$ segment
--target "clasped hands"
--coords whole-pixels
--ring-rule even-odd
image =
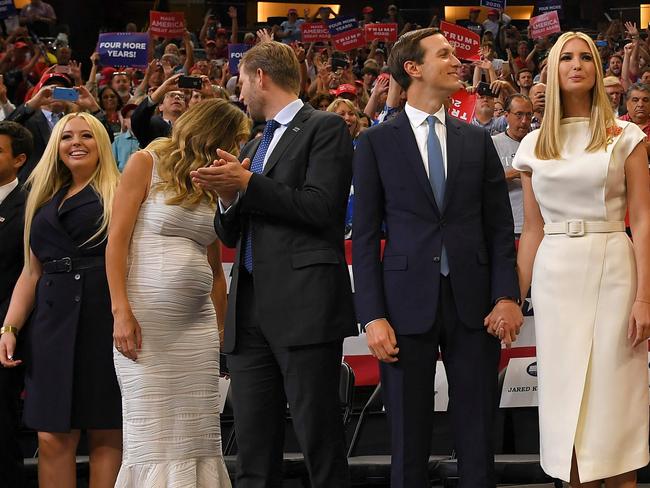
[[[219,197],[225,206],[230,206],[235,200],[239,192],[246,189],[252,174],[250,170],[250,159],[246,158],[240,163],[237,157],[223,150],[219,149],[217,151],[218,158],[210,164],[189,173],[194,183],[205,190],[215,192]]]
[[[488,333],[501,340],[502,344],[509,348],[515,342],[523,324],[523,315],[519,306],[514,300],[506,299],[501,299],[494,307],[490,313],[484,318],[484,325]]]

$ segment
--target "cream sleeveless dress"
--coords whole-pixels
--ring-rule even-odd
[[[569,481],[574,445],[581,481],[586,482],[616,475],[645,466],[649,462],[648,349],[646,342],[633,349],[627,335],[629,314],[636,295],[636,268],[632,243],[625,232],[589,233],[581,237],[563,235],[545,235],[535,257],[532,286],[538,368],[541,465],[549,475]],[[586,221],[623,221],[626,213],[626,185],[624,167],[627,157],[645,136],[637,125],[617,120],[622,132],[602,151],[588,154],[585,149],[590,139],[589,118],[566,118],[561,124],[562,160],[538,160],[533,154],[539,131],[532,132],[523,139],[513,163],[514,168],[532,173],[532,186],[545,223],[582,219]]]
[[[142,348],[135,363],[114,349],[114,362],[122,394],[123,434],[123,461],[115,487],[152,488],[231,487],[222,455],[218,406],[219,342],[216,314],[210,296],[213,280],[212,271],[207,259],[206,247],[217,239],[213,225],[214,209],[205,202],[192,209],[166,204],[164,194],[153,191],[153,185],[160,181],[156,168],[157,160],[155,153],[149,153],[153,158],[152,189],[139,211],[129,251],[127,291],[132,310],[142,329]]]

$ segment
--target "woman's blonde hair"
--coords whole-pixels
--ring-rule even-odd
[[[561,35],[550,51],[548,58],[548,68],[545,112],[535,150],[536,157],[543,160],[560,159],[560,128],[563,111],[559,81],[559,71],[560,57],[565,44],[572,39],[580,39],[585,41],[589,47],[595,67],[595,82],[592,92],[592,98],[590,121],[591,139],[586,149],[589,153],[607,148],[607,129],[616,125],[615,117],[608,97],[605,90],[603,81],[604,77],[601,60],[597,49],[590,37],[581,32],[568,32]]]
[[[340,104],[344,104],[356,115],[357,121],[357,125],[355,131],[354,137],[358,136],[359,126],[359,111],[353,102],[347,99],[343,98],[337,98],[331,102],[329,106],[327,107],[326,111],[331,112],[335,112],[337,108]]]
[[[98,231],[85,243],[91,242],[102,235],[102,240],[106,238],[106,231],[110,222],[113,200],[120,174],[112,152],[109,136],[104,126],[93,116],[84,112],[67,114],[55,125],[46,148],[40,160],[26,182],[26,186],[30,189],[25,208],[24,249],[25,264],[29,267],[30,257],[30,231],[34,216],[38,209],[53,198],[59,190],[72,182],[72,174],[59,157],[59,148],[63,133],[69,121],[74,118],[83,118],[88,125],[97,145],[98,155],[98,164],[90,179],[89,183],[100,199],[103,208],[103,212]]]
[[[221,149],[235,155],[239,155],[240,143],[248,139],[250,131],[250,122],[242,111],[225,100],[219,99],[209,99],[196,104],[176,120],[170,137],[157,139],[148,145],[146,149],[155,152],[158,157],[157,171],[162,181],[155,186],[153,190],[168,193],[166,204],[193,207],[206,198],[212,204],[215,200],[214,195],[195,185],[190,176],[190,172],[204,166],[217,158],[217,149]]]

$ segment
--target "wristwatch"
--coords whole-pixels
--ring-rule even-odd
[[[500,297],[495,300],[495,304],[498,304],[500,301],[505,300],[510,300],[514,302],[518,305],[522,305],[520,304],[522,303],[520,298],[509,296],[503,296],[501,297]]]

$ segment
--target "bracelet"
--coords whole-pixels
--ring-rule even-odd
[[[17,327],[10,325],[6,325],[1,327],[0,328],[0,335],[4,334],[5,333],[13,333],[16,337],[18,334],[19,330]]]

